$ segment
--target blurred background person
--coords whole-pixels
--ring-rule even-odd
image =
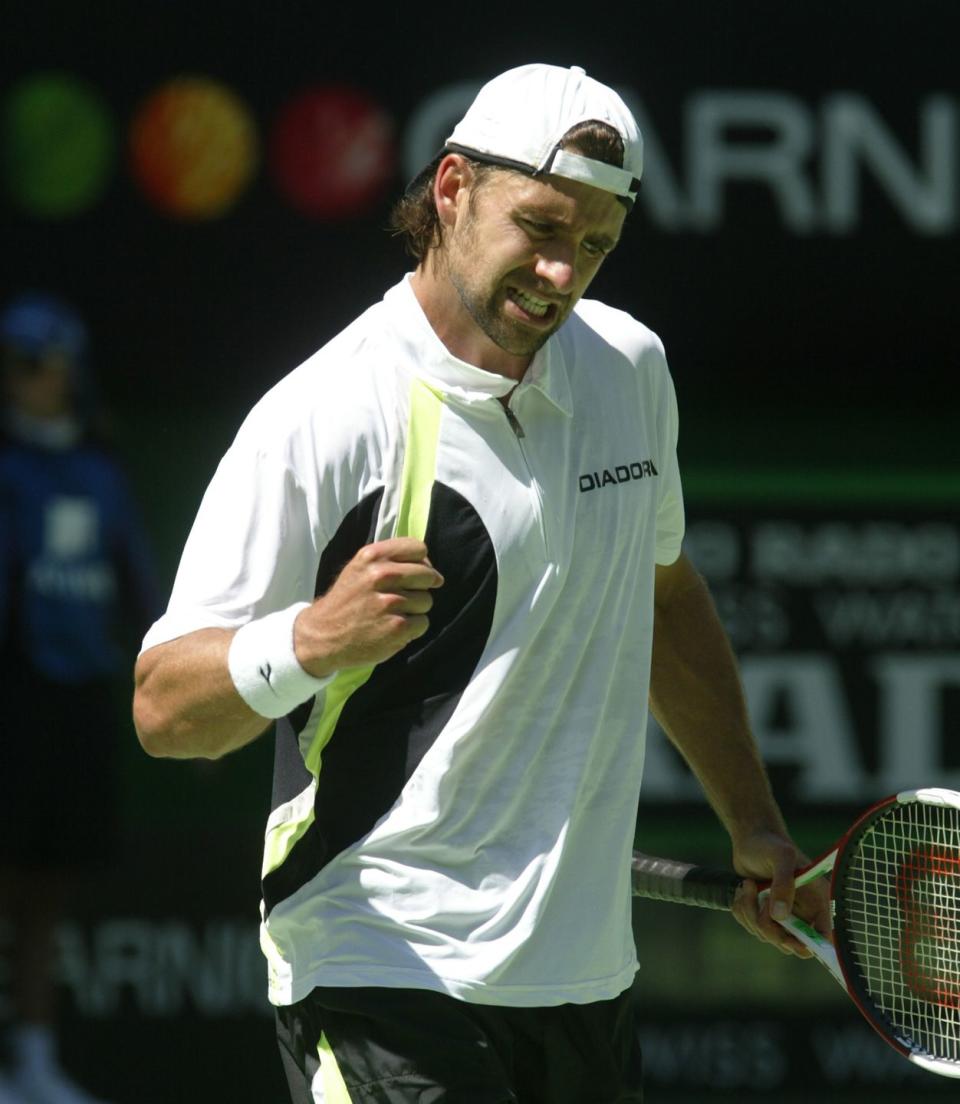
[[[159,611],[157,586],[145,536],[122,469],[96,432],[94,394],[86,358],[88,333],[73,308],[46,295],[28,294],[13,300],[0,315],[2,394],[0,437],[0,778],[0,919],[8,930],[10,1022],[7,1026],[0,1079],[0,1104],[90,1104],[94,1099],[71,1081],[61,1067],[57,1048],[57,923],[67,915],[77,890],[108,865],[118,844],[118,801],[113,759],[119,745],[116,675],[129,668],[133,644]]]

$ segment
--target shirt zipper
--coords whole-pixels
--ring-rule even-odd
[[[501,404],[504,408],[509,423],[517,438],[521,439],[525,437],[524,431],[519,421],[513,411],[506,404]]]
[[[546,528],[545,509],[540,487],[532,470],[524,447],[522,442],[525,437],[525,433],[519,420],[507,403],[497,403],[503,408],[508,422],[518,441],[519,450],[529,477],[532,494],[535,504],[535,511],[541,535],[541,539],[546,559],[550,560],[550,551]]]

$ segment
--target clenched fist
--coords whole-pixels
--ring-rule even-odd
[[[433,604],[431,590],[443,585],[443,578],[428,561],[426,544],[414,538],[398,537],[363,546],[345,566],[329,590],[298,615],[294,627],[294,642],[297,659],[306,672],[321,678],[343,668],[372,665],[386,660],[426,632],[429,624],[427,615]]]

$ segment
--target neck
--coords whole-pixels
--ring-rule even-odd
[[[493,342],[480,328],[464,306],[439,256],[434,250],[418,267],[411,278],[411,287],[434,332],[452,355],[475,367],[519,382],[532,360],[532,355],[519,356],[508,353]]]

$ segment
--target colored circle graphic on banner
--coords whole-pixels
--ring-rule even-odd
[[[313,218],[332,220],[365,214],[378,202],[395,171],[396,157],[393,120],[389,114],[366,93],[348,86],[332,85],[309,88],[287,104],[275,122],[270,143],[270,169],[277,188],[298,211]]]
[[[248,108],[228,87],[205,77],[184,76],[171,80],[149,96],[140,107],[130,129],[130,151],[132,171],[144,193],[158,208],[175,217],[194,220],[214,218],[227,212],[233,206],[249,182],[257,164],[258,149],[256,126]]]
[[[46,218],[64,218],[82,213],[100,198],[112,171],[115,151],[114,127],[109,111],[95,91],[69,74],[51,72],[33,74],[10,89],[4,102],[0,151],[5,189],[16,205],[31,215]]]

